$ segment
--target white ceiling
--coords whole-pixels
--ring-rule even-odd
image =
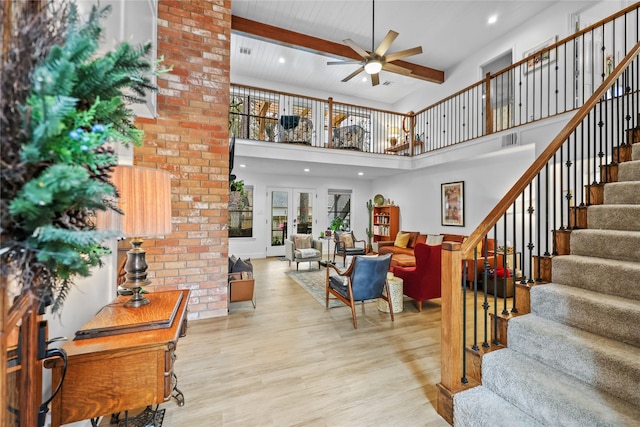
[[[556,2],[552,1],[505,0],[501,1],[459,0],[435,1],[375,0],[375,35],[372,41],[372,1],[352,0],[324,0],[318,1],[296,0],[232,0],[232,15],[339,43],[348,37],[368,51],[379,44],[390,28],[400,34],[387,53],[420,46],[424,49],[422,54],[406,58],[406,61],[433,68],[446,72],[476,50],[495,41]],[[436,84],[383,71],[380,76],[381,83],[390,82],[388,86],[381,84],[373,88],[369,81],[363,82],[364,73],[346,83],[340,81],[358,68],[357,64],[328,66],[325,62],[336,59],[231,33],[231,82],[271,81],[293,87],[307,88],[311,91],[335,95],[342,94],[392,105],[413,91]],[[597,2],[572,0],[578,8]],[[497,16],[498,22],[490,26],[486,21],[493,15]],[[250,48],[251,55],[240,54],[240,48]],[[284,58],[284,64],[279,63],[279,58]]]
[[[459,0],[436,1],[432,0],[376,0],[375,5],[375,36],[372,44],[372,1],[350,0],[232,0],[232,15],[339,43],[348,37],[367,50],[378,45],[390,29],[400,33],[390,48],[389,53],[422,45],[423,54],[406,58],[406,61],[444,71],[446,80],[447,72],[476,50],[495,41],[552,5],[557,1],[541,1],[505,0],[501,1]],[[292,93],[324,98],[331,96],[339,102],[342,95],[362,99],[374,105],[384,103],[388,108],[409,94],[433,87],[434,83],[382,71],[380,77],[380,85],[372,87],[369,81],[362,82],[363,74],[344,84],[341,80],[355,70],[359,65],[325,65],[336,59],[236,34],[232,31],[231,46],[231,82],[276,89]],[[311,169],[309,174],[359,179],[374,179],[406,171],[408,158],[397,164],[392,160],[397,156],[382,156],[370,165],[348,158],[345,162],[353,162],[351,167],[334,160],[326,162],[327,156],[314,156],[322,165],[301,162],[283,154],[278,159],[256,150],[255,146],[238,147],[235,165],[246,164],[246,172],[299,175],[303,165]],[[565,0],[574,2],[576,11],[598,2],[578,0]],[[498,22],[489,26],[487,21],[490,15],[497,15]],[[251,55],[240,54],[240,48],[250,48]],[[233,172],[242,176],[242,169],[235,168]],[[364,171],[364,176],[354,175],[358,171]],[[284,64],[279,63],[279,58],[284,58]],[[382,85],[389,80],[392,84]]]

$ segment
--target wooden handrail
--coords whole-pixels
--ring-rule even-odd
[[[463,259],[471,257],[473,250],[490,230],[502,217],[519,196],[540,172],[568,138],[611,87],[615,81],[640,52],[640,42],[638,42],[591,96],[569,121],[559,133],[501,200],[464,242],[461,249]]]

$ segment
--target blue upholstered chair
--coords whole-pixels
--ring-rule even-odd
[[[389,296],[389,288],[387,280],[387,273],[390,266],[391,254],[374,256],[356,256],[348,268],[343,273],[334,265],[328,263],[326,273],[326,307],[329,307],[329,294],[351,307],[354,328],[357,328],[357,323],[355,303],[359,301],[364,301],[382,297],[388,303],[391,320],[394,320],[392,304]],[[337,276],[329,274],[331,270],[337,271]]]

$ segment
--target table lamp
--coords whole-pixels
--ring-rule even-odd
[[[112,178],[112,182],[117,189],[119,196],[116,203],[124,215],[111,215],[112,223],[110,228],[120,230],[124,237],[131,237],[132,248],[127,252],[127,260],[125,265],[126,281],[122,286],[131,289],[133,296],[125,302],[124,307],[139,307],[149,304],[149,300],[142,295],[142,286],[149,284],[147,273],[146,252],[141,246],[143,242],[142,237],[150,237],[166,235],[171,233],[171,178],[168,172],[157,169],[123,165],[115,168]]]
[[[399,135],[400,135],[400,132],[398,127],[390,127],[388,132],[389,140],[391,146],[395,146],[397,144]]]

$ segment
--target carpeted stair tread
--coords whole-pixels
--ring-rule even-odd
[[[552,282],[616,296],[640,300],[640,263],[578,255],[555,256],[552,263]]]
[[[626,204],[619,204],[617,205],[599,205],[589,206],[587,210],[587,220],[589,229],[602,229],[619,230],[640,231],[640,205]]]
[[[480,386],[455,394],[454,397],[454,412],[453,417],[455,426],[474,427],[483,427],[487,426],[498,427],[537,427],[542,425],[533,418],[500,397],[485,387]]]
[[[640,181],[640,160],[636,160],[634,161],[623,162],[618,165],[618,182]]]
[[[584,383],[613,395],[629,403],[640,407],[640,390],[637,386],[637,379],[640,374],[640,348],[619,342],[612,339],[597,335],[549,320],[534,314],[529,314],[509,323],[508,334],[509,348],[530,358],[580,380]],[[486,371],[483,363],[483,380]]]
[[[626,261],[640,262],[640,231],[600,230],[602,229],[584,229],[582,230],[573,230],[571,234],[571,254],[576,255],[582,255]]]
[[[640,204],[640,181],[632,181],[630,182],[614,182],[606,184],[604,190],[604,204]]]
[[[607,393],[589,386],[583,382],[509,348],[487,353],[482,359],[483,385],[528,414],[532,414],[540,424],[552,426],[640,426],[640,409],[632,404]]]
[[[531,309],[533,313],[547,319],[638,347],[640,353],[640,328],[630,326],[640,324],[640,301],[622,297],[608,295],[583,289],[551,283],[544,286],[536,286],[531,289]]]

